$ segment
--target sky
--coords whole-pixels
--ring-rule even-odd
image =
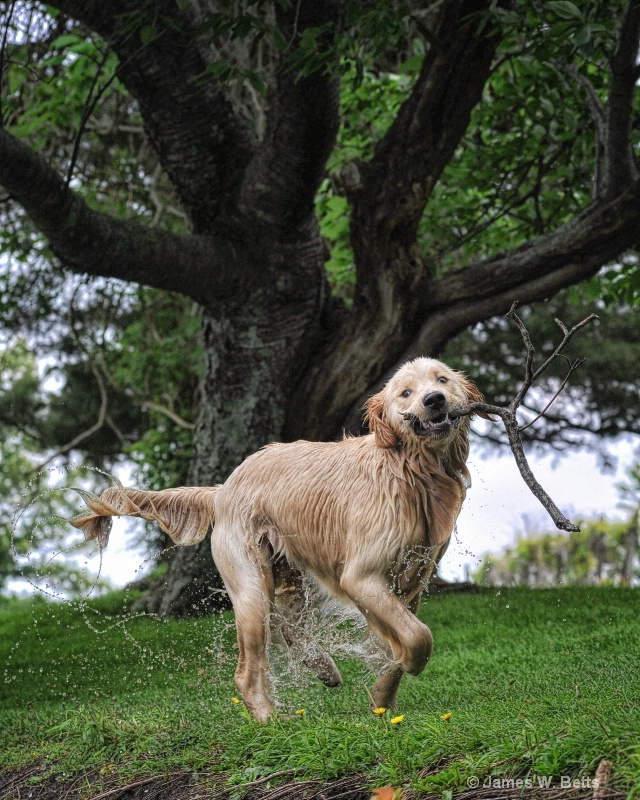
[[[455,580],[464,577],[466,563],[472,571],[478,566],[484,553],[498,553],[527,532],[552,532],[556,528],[547,513],[524,482],[510,453],[488,458],[474,457],[473,449],[468,463],[472,481],[449,548],[441,563],[440,573],[444,579]],[[539,456],[527,454],[529,463],[536,478],[564,514],[572,521],[590,518],[625,519],[629,513],[619,506],[620,496],[615,484],[625,481],[629,469],[637,458],[638,441],[626,436],[608,449],[616,458],[616,471],[602,473],[596,453],[584,450],[560,457],[556,453]]]
[[[449,548],[440,566],[440,575],[447,580],[462,580],[465,576],[465,568],[472,571],[477,568],[484,553],[497,553],[515,542],[516,538],[529,531],[554,531],[554,526],[546,512],[521,478],[512,455],[508,452],[499,456],[483,457],[474,453],[472,440],[472,451],[468,464],[472,478],[472,486],[469,490]],[[625,479],[627,471],[633,462],[638,443],[630,437],[617,441],[609,450],[616,456],[617,468],[614,473],[601,473],[596,454],[582,450],[560,458],[557,454],[527,456],[535,476],[560,509],[574,522],[574,517],[624,519],[627,513],[619,506],[619,494],[615,485]],[[115,520],[109,545],[103,553],[102,575],[119,587],[141,575],[147,567],[143,553],[130,548],[132,526],[142,526],[136,521]],[[97,564],[95,557],[90,563]]]

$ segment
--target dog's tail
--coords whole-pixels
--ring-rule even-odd
[[[107,546],[114,516],[129,516],[157,522],[160,527],[176,544],[186,546],[196,544],[204,538],[209,528],[215,521],[215,497],[220,487],[181,487],[159,491],[147,491],[124,487],[118,483],[103,492],[100,497],[81,489],[75,489],[82,497],[89,510],[69,520],[70,524],[84,532],[86,541],[97,539],[100,550]]]

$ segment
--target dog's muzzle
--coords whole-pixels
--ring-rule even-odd
[[[404,419],[408,422],[415,434],[421,437],[428,437],[434,439],[444,438],[458,427],[461,417],[451,417],[447,411],[442,411],[441,413],[433,415],[430,419],[423,418],[414,414],[405,414]]]

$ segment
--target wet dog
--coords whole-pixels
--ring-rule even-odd
[[[212,487],[184,487],[156,492],[119,487],[109,488],[100,498],[84,493],[89,511],[72,522],[103,547],[108,540],[112,516],[129,515],[157,521],[176,543],[186,545],[201,541],[213,525],[211,540],[214,560],[227,588],[235,613],[239,652],[235,682],[252,716],[264,722],[274,711],[267,657],[271,621],[275,609],[286,641],[295,642],[303,574],[309,576],[329,594],[357,608],[390,657],[390,666],[376,679],[371,692],[373,707],[394,707],[402,674],[420,674],[432,653],[432,631],[416,617],[420,596],[447,546],[470,480],[467,468],[469,417],[455,415],[466,404],[483,399],[479,391],[465,376],[433,358],[418,358],[403,365],[382,389],[365,403],[370,434],[329,443],[301,441],[268,445],[242,462],[223,485]],[[315,646],[304,657],[322,681],[329,686],[341,686],[342,678],[331,656]]]

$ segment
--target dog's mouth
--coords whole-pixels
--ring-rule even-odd
[[[444,438],[457,428],[461,418],[450,416],[448,412],[444,411],[428,419],[423,419],[413,414],[408,414],[404,415],[405,420],[408,422],[414,433],[420,437],[427,437],[433,439],[437,439]]]

